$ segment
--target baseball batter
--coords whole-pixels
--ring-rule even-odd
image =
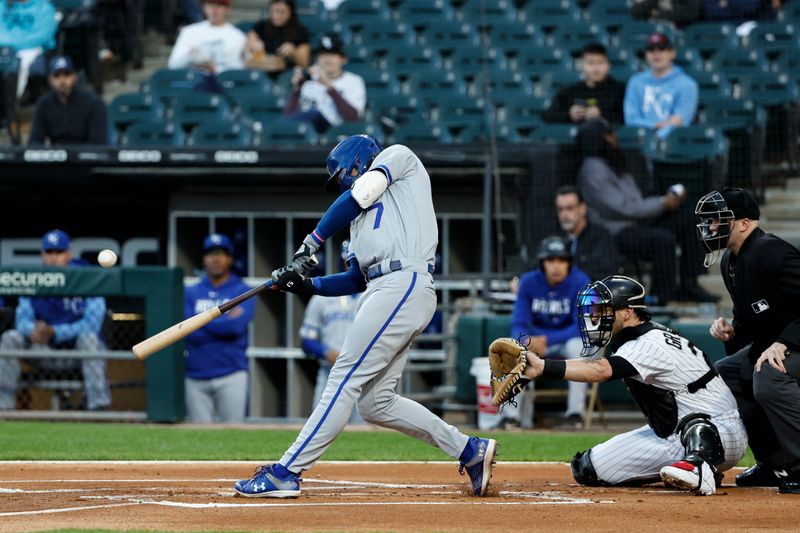
[[[291,264],[273,272],[273,280],[281,290],[302,295],[340,296],[365,291],[358,301],[355,319],[347,334],[321,398],[296,440],[277,463],[260,467],[252,478],[235,483],[237,493],[250,497],[296,497],[300,495],[300,474],[312,467],[345,426],[355,404],[362,418],[368,422],[400,431],[438,447],[451,457],[460,459],[461,473],[468,472],[474,495],[484,495],[489,485],[496,448],[495,440],[466,436],[419,404],[396,394],[396,386],[406,362],[409,346],[430,321],[437,305],[432,276],[438,235],[429,176],[421,161],[408,147],[396,145],[383,150],[375,139],[365,134],[346,138],[332,150],[327,159],[328,179],[324,189],[340,194],[295,254]],[[305,276],[315,265],[314,253],[332,234],[350,225],[349,269],[345,272],[311,279]]]
[[[747,437],[732,394],[703,352],[676,332],[653,322],[644,304],[645,290],[639,282],[631,278],[614,275],[589,285],[577,297],[579,323],[587,359],[566,361],[544,360],[529,352],[525,376],[534,379],[542,376],[584,382],[599,382],[622,378],[647,418],[648,425],[620,435],[574,456],[571,463],[574,478],[582,485],[623,485],[652,483],[661,479],[668,485],[706,495],[714,494],[722,472],[735,466],[746,450]],[[603,346],[606,350],[606,357],[594,357]]]

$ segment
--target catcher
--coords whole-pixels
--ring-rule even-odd
[[[641,485],[663,480],[667,485],[705,495],[714,494],[724,471],[736,465],[745,452],[747,437],[732,393],[719,376],[707,356],[692,343],[674,331],[651,321],[651,315],[645,306],[645,291],[641,283],[629,277],[614,275],[586,286],[577,296],[578,322],[584,347],[581,360],[559,360],[543,359],[510,338],[496,339],[489,348],[494,404],[499,405],[510,402],[528,381],[543,377],[582,382],[602,382],[622,378],[647,419],[647,425],[617,436],[586,451],[577,453],[571,460],[572,473],[578,483],[589,486]],[[598,354],[605,347],[605,356]]]

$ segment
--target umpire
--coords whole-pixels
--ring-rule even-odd
[[[706,251],[706,266],[710,266],[722,255],[721,273],[733,303],[733,319],[731,324],[723,318],[716,319],[709,330],[713,337],[724,342],[728,356],[717,363],[718,371],[734,394],[749,437],[749,444],[757,461],[756,465],[735,477],[738,486],[778,486],[781,493],[800,494],[800,344],[800,251],[789,243],[759,228],[760,211],[756,199],[749,191],[725,187],[721,192],[714,191],[701,198],[695,212],[699,216],[698,235]]]

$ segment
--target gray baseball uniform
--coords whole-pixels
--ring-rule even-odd
[[[643,383],[674,392],[678,413],[678,420],[691,413],[704,413],[711,416],[711,420],[717,427],[725,452],[725,462],[717,467],[721,472],[736,465],[743,455],[747,446],[747,436],[732,393],[719,376],[710,380],[706,386],[691,394],[686,387],[709,371],[708,366],[701,352],[685,338],[659,329],[653,329],[635,339],[624,343],[613,355],[623,358],[638,371],[638,375],[630,378]],[[619,435],[591,449],[591,460],[599,479],[611,484],[615,484],[659,478],[660,469],[682,458],[685,451],[678,434],[674,433],[666,438],[659,438],[650,426],[644,426],[638,429]]]
[[[280,460],[280,464],[297,473],[309,469],[343,429],[357,401],[360,415],[368,422],[397,430],[435,445],[454,458],[458,458],[467,444],[468,437],[436,416],[423,406],[396,393],[396,386],[404,368],[410,344],[430,321],[436,307],[436,296],[431,275],[438,235],[429,177],[422,163],[409,148],[396,144],[377,155],[370,170],[380,169],[386,176],[389,186],[377,200],[351,223],[350,248],[370,281],[366,290],[359,299],[354,323],[348,332],[321,399],[296,440]]]

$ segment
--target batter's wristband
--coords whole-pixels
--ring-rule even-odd
[[[562,360],[556,360],[544,359],[544,365],[541,377],[543,378],[564,379],[566,371],[566,361]]]

